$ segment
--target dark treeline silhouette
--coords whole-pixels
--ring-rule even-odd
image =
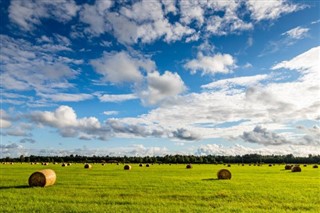
[[[287,163],[291,164],[295,163],[304,164],[313,164],[320,163],[320,155],[311,155],[311,154],[307,157],[296,157],[291,154],[287,155],[268,155],[250,154],[245,155],[229,156],[209,155],[205,156],[183,155],[176,155],[154,156],[137,157],[137,156],[132,157],[122,156],[124,157],[101,156],[85,156],[73,155],[61,157],[62,156],[33,156],[35,155],[25,156],[22,155],[18,158],[12,158],[8,157],[0,159],[1,162],[56,162],[60,163],[65,162],[92,163],[149,163],[184,164],[190,163],[199,164],[217,164],[226,163],[230,164],[235,163],[259,163],[278,164]]]

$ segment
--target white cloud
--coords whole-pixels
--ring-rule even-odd
[[[29,31],[33,30],[36,25],[41,25],[41,19],[46,18],[51,18],[55,19],[60,22],[65,22],[69,21],[74,17],[75,17],[79,8],[73,0],[57,0],[53,1],[47,0],[35,1],[31,1],[11,0],[9,8],[9,17],[11,21],[18,25],[23,29]]]
[[[0,53],[0,57],[2,64],[3,78],[7,80],[2,82],[1,87],[8,90],[24,90],[51,91],[55,91],[58,89],[69,88],[73,85],[68,81],[74,78],[78,72],[70,68],[73,64],[79,64],[80,61],[71,58],[59,56],[61,50],[66,50],[55,44],[41,44],[39,45],[33,44],[23,39],[15,39],[4,35],[0,35],[0,38],[2,42],[2,48]],[[59,37],[63,39],[67,42],[66,38]]]
[[[1,109],[0,110],[0,128],[8,128],[12,125],[10,120],[9,119],[9,118],[5,110]]]
[[[104,95],[99,95],[98,97],[101,102],[123,102],[125,101],[137,99],[137,96],[134,94],[116,94],[118,95],[112,94],[102,94]]]
[[[229,73],[233,70],[232,69],[236,67],[235,60],[231,55],[218,53],[212,56],[204,56],[201,52],[199,53],[198,54],[197,59],[193,59],[187,62],[184,66],[187,69],[191,70],[191,73],[195,73],[198,71],[202,71],[203,75],[207,74],[211,74],[212,75],[216,73]]]
[[[90,94],[85,94],[81,93],[77,94],[66,93],[62,93],[48,94],[38,93],[39,96],[45,98],[45,99],[49,99],[56,102],[77,102],[91,99],[94,97]]]
[[[292,154],[295,156],[301,156],[306,157],[310,154],[318,155],[320,151],[320,147],[309,146],[311,147],[301,146],[286,145],[272,146],[265,147],[259,148],[261,147],[257,148],[246,147],[242,145],[236,144],[233,146],[229,146],[231,147],[221,145],[213,144],[205,144],[207,145],[202,145],[196,150],[195,154],[198,155],[223,155],[227,156],[229,155],[233,156],[238,155],[252,154],[256,154],[258,153],[264,155],[283,155]]]
[[[246,3],[248,8],[251,12],[251,18],[252,18],[258,21],[265,20],[273,20],[278,18],[283,14],[294,12],[299,10],[303,8],[303,6],[295,4],[290,3],[286,0],[271,0],[267,1],[251,0],[247,0]]]
[[[142,89],[139,94],[142,99],[143,103],[153,105],[158,103],[168,98],[172,98],[185,91],[186,87],[184,83],[180,77],[177,73],[173,73],[169,71],[167,71],[162,75],[161,75],[157,72],[153,72],[148,74],[147,79],[147,89]]]
[[[261,76],[235,79],[232,83],[240,84],[247,89],[232,93],[228,89],[215,91],[178,95],[181,90],[183,83],[178,75],[168,72],[162,75],[156,72],[148,73],[149,80],[146,91],[154,90],[156,95],[147,96],[149,103],[153,103],[160,100],[155,96],[166,97],[161,94],[175,95],[165,101],[161,105],[147,113],[136,117],[131,117],[107,120],[103,125],[95,118],[84,118],[78,119],[71,107],[62,106],[53,112],[40,112],[31,114],[32,120],[40,124],[57,128],[61,135],[72,137],[84,136],[97,139],[106,140],[111,137],[154,137],[167,138],[171,140],[191,140],[213,138],[220,138],[229,139],[248,132],[245,138],[258,138],[258,145],[270,143],[270,148],[275,145],[269,138],[275,138],[278,143],[290,141],[289,146],[316,146],[320,141],[316,139],[318,132],[311,134],[310,130],[303,132],[292,131],[292,122],[307,120],[314,123],[320,114],[320,104],[317,98],[320,90],[318,83],[318,78],[305,78],[317,69],[317,57],[312,56],[318,54],[315,48],[305,52],[287,61],[274,66],[274,69],[282,67],[293,69],[298,69],[300,76],[297,81],[289,82],[267,82],[262,85],[252,86],[252,82],[256,82],[267,77]],[[256,126],[263,126],[263,129],[252,131]]]
[[[246,131],[239,137],[241,138],[245,141],[247,142],[259,144],[262,144],[266,146],[271,145],[281,145],[288,144],[292,143],[282,136],[273,132],[269,132],[266,128],[262,128],[261,126],[257,126],[252,130],[254,131],[246,132]]]
[[[164,10],[165,14],[171,13],[175,14],[177,13],[177,9],[175,4],[176,2],[172,0],[161,0],[161,2],[164,6]]]
[[[246,76],[238,77],[220,80],[204,85],[201,86],[201,88],[208,89],[227,89],[232,88],[238,86],[246,87],[246,88],[257,85],[260,82],[269,78],[269,76],[265,74],[261,75],[249,76]]]
[[[111,115],[116,115],[120,113],[117,111],[104,111],[103,114],[108,116]]]
[[[234,11],[226,10],[224,17],[216,16],[211,16],[208,20],[206,28],[207,31],[215,35],[227,35],[231,33],[239,33],[239,32],[253,29],[253,24],[251,23],[247,23],[240,19],[238,17]]]
[[[85,117],[78,120],[76,113],[71,107],[67,106],[59,106],[54,112],[46,111],[43,112],[39,111],[33,112],[27,116],[31,121],[41,125],[52,127],[57,129],[62,136],[67,137],[79,137],[83,134],[86,134],[93,138],[97,137],[97,132],[101,131],[101,125],[97,118],[93,117]],[[107,132],[106,129],[104,134],[108,135],[108,130]]]
[[[84,4],[81,9],[80,14],[80,20],[84,23],[89,25],[89,27],[85,30],[95,35],[99,35],[102,34],[107,31],[111,29],[105,18],[108,12],[108,9],[112,6],[113,2],[108,0],[99,0],[101,1],[96,1],[94,5]]]
[[[309,30],[309,28],[304,28],[299,26],[297,27],[287,31],[286,32],[281,34],[282,35],[288,36],[289,38],[296,39],[301,39],[305,37],[306,37],[307,34]]]
[[[95,59],[90,61],[91,64],[99,74],[103,75],[104,79],[103,80],[108,82],[115,83],[120,83],[127,82],[132,83],[141,81],[143,77],[141,71],[149,72],[156,68],[154,62],[149,59],[144,59],[134,58],[126,52],[122,51],[122,52],[113,53],[109,53],[105,52],[101,58]]]
[[[320,46],[317,46],[299,55],[288,61],[283,61],[277,64],[272,67],[272,70],[275,70],[283,68],[291,70],[295,70],[300,72],[303,74],[307,75],[311,74],[317,76],[319,76],[319,72],[320,66],[319,62],[320,52]],[[319,79],[314,79],[317,80]]]
[[[202,2],[200,1],[185,0],[183,1],[179,1],[180,11],[181,19],[180,17],[181,22],[185,24],[189,24],[194,20],[201,26],[204,22],[204,12],[205,12],[203,8],[204,6]]]

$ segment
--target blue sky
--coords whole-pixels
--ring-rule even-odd
[[[86,0],[27,1],[1,1],[0,50],[1,78],[1,157],[25,155],[68,155],[72,154],[91,155],[137,156],[175,154],[212,155],[240,155],[253,153],[266,154],[293,154],[301,157],[310,154],[320,154],[320,132],[319,128],[320,110],[319,64],[320,46],[320,1],[288,1],[284,0],[258,1],[251,0],[245,1],[194,1],[152,0],[136,1]]]

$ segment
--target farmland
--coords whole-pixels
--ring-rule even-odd
[[[144,164],[143,168],[136,164],[131,164],[132,168],[129,172],[123,169],[124,165],[108,164],[104,166],[100,164],[93,164],[91,169],[84,169],[84,165],[79,163],[64,167],[59,164],[39,165],[22,164],[18,163],[13,165],[5,164],[0,164],[0,212],[317,212],[320,208],[320,169],[313,169],[311,165],[302,168],[302,172],[295,173],[284,169],[284,165],[276,165],[271,167],[267,165],[255,166],[233,164],[230,168],[223,165],[193,165],[191,169],[187,169],[185,164],[162,165],[154,164],[147,168]],[[43,169],[52,169],[56,172],[57,180],[53,186],[43,188],[39,187],[28,188],[28,178],[34,172]],[[224,168],[229,170],[232,174],[231,180],[217,180],[217,171]]]

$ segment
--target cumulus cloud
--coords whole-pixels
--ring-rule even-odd
[[[305,37],[306,37],[307,34],[309,30],[309,28],[304,28],[299,26],[295,28],[294,28],[283,33],[280,35],[288,36],[289,38],[296,39],[301,39]]]
[[[187,129],[197,133],[203,138],[230,138],[251,131],[258,125],[264,126],[270,131],[275,131],[281,129],[287,129],[289,124],[293,121],[300,120],[314,120],[319,118],[320,110],[320,103],[317,99],[320,89],[316,72],[318,68],[317,50],[312,49],[285,62],[281,62],[276,67],[287,67],[291,69],[298,69],[299,78],[295,81],[287,81],[283,78],[281,82],[273,80],[273,75],[251,77],[237,78],[230,83],[230,87],[223,86],[224,81],[214,86],[226,88],[221,90],[206,90],[200,93],[193,93],[182,95],[171,101],[168,101],[144,115],[133,120],[143,122],[152,126],[154,122],[173,131],[179,128]],[[238,83],[243,89],[233,92],[233,83],[235,87]],[[211,127],[195,125],[201,123],[211,123]],[[222,132],[215,124],[226,125]],[[245,120],[245,122],[237,122],[241,120]],[[311,75],[311,72],[313,77],[305,77]],[[259,81],[261,84],[254,84]],[[229,125],[236,122],[236,125]],[[299,143],[295,138],[294,142]]]
[[[180,76],[176,73],[173,73],[169,71],[167,71],[161,75],[157,72],[153,72],[148,74],[147,79],[147,89],[145,90],[143,89],[139,94],[142,99],[143,103],[150,105],[153,105],[158,103],[166,99],[174,97],[183,92],[186,90],[186,86],[185,86],[183,81]]]
[[[28,153],[24,148],[22,145],[15,143],[10,142],[6,144],[2,143],[0,145],[0,156],[5,157],[19,157],[21,155],[27,155]]]
[[[175,140],[193,141],[200,139],[200,135],[191,130],[174,126],[172,127],[164,125],[157,125],[154,121],[150,121],[141,117],[141,119],[131,118],[123,118],[119,119],[113,118],[107,120],[103,123],[100,123],[98,119],[94,117],[77,118],[75,111],[70,106],[61,106],[52,112],[48,111],[36,111],[24,116],[32,122],[40,126],[47,126],[56,129],[62,137],[76,137],[80,139],[87,140],[95,139],[102,140],[107,140],[112,137],[129,138],[135,137],[142,138],[150,137],[163,138],[167,138]],[[109,115],[116,114],[118,112],[111,111],[104,113]]]
[[[134,94],[116,94],[118,95],[112,94],[101,94],[103,95],[99,95],[98,97],[101,102],[123,102],[125,101],[137,99],[137,96]]]
[[[302,137],[299,141],[300,144],[303,145],[314,145],[319,146],[320,144],[320,129],[318,125],[315,125],[311,127],[307,127],[303,126],[299,125],[301,126],[297,126],[297,129],[301,130],[304,135]]]
[[[225,155],[225,156],[229,155],[234,156],[238,155],[255,154],[260,153],[258,154],[265,155],[283,155],[292,154],[295,156],[303,156],[305,157],[309,155],[309,154],[313,154],[318,155],[319,151],[320,151],[319,147],[315,147],[313,146],[309,147],[303,146],[284,145],[257,147],[259,148],[246,147],[242,145],[236,144],[232,146],[226,146],[214,144],[208,144],[204,145],[201,145],[195,152],[196,155]]]
[[[29,143],[33,144],[37,142],[33,139],[31,138],[24,138],[20,140],[20,143]]]
[[[31,1],[11,0],[9,8],[9,17],[11,21],[18,25],[24,30],[30,31],[34,29],[36,25],[41,25],[41,19],[48,18],[52,18],[60,22],[64,23],[71,20],[74,16],[75,17],[79,8],[76,3],[72,0],[61,0],[51,1],[47,0],[35,1]]]
[[[111,115],[116,115],[120,113],[117,111],[104,111],[103,114],[108,116]]]
[[[71,35],[80,36],[85,36],[85,34],[92,36],[99,36],[105,33],[112,34],[119,42],[124,44],[149,43],[160,40],[170,43],[178,40],[195,41],[200,38],[199,33],[204,34],[225,35],[253,29],[253,24],[244,19],[242,14],[245,7],[253,20],[257,21],[266,20],[273,20],[278,18],[282,15],[296,11],[304,7],[297,4],[289,3],[285,0],[263,2],[252,0],[246,2],[233,0],[228,2],[220,1],[203,1],[199,0],[195,1],[187,0],[177,2],[164,0],[154,1],[144,0],[131,2],[124,4],[121,2],[114,7],[114,1],[96,1],[92,4],[76,4],[74,0],[44,1],[32,1],[28,2],[16,0],[12,0],[9,9],[9,17],[11,21],[25,30],[30,31],[42,23],[42,20],[51,18],[64,23],[70,21],[74,18],[79,18],[80,23],[74,27],[74,31]],[[169,13],[180,17],[174,20],[168,17]]]
[[[193,141],[201,139],[199,138],[201,137],[197,134],[188,130],[183,128],[180,128],[172,132],[173,137],[181,140]]]
[[[12,125],[9,117],[5,110],[1,109],[0,110],[0,126],[1,130],[3,128],[8,128]]]
[[[224,54],[218,53],[212,56],[205,56],[200,52],[197,57],[197,59],[193,59],[187,62],[184,66],[187,69],[191,70],[191,73],[195,73],[198,71],[202,71],[203,75],[207,74],[226,73],[224,74],[229,73],[233,70],[232,69],[236,67],[235,60],[230,54]]]
[[[103,76],[103,80],[109,82],[119,84],[117,83],[130,82],[138,82],[142,80],[143,76],[141,72],[145,71],[146,72],[151,72],[155,67],[154,62],[149,59],[143,59],[135,58],[131,56],[126,52],[122,51],[122,52],[111,53],[105,52],[101,58],[95,59],[90,62],[97,72]]]
[[[62,136],[67,137],[80,137],[82,133],[89,135],[95,139],[95,133],[101,130],[101,125],[97,118],[93,117],[85,117],[78,120],[76,113],[71,107],[67,106],[59,106],[54,112],[46,111],[43,112],[39,111],[33,112],[29,115],[27,117],[33,122],[40,125],[52,127],[57,129]],[[108,133],[106,130],[106,134]]]
[[[45,44],[38,44],[40,45],[33,44],[26,40],[22,39],[17,39],[4,35],[0,35],[1,40],[3,45],[0,53],[1,65],[3,72],[2,77],[7,80],[2,82],[1,87],[7,90],[18,90],[22,91],[29,90],[35,90],[41,92],[56,92],[56,90],[73,87],[69,80],[75,78],[78,72],[70,67],[75,64],[79,64],[79,61],[71,58],[59,56],[61,50],[53,48],[54,45],[49,46]]]
[[[262,128],[261,126],[257,126],[252,130],[254,131],[247,132],[243,132],[243,135],[240,136],[243,140],[247,142],[259,144],[267,146],[270,145],[277,145],[290,144],[291,142],[289,141],[284,137],[280,135],[273,132],[269,132],[266,128]]]
[[[220,80],[204,85],[200,86],[204,89],[227,89],[232,88],[238,86],[244,87],[246,88],[251,87],[256,85],[260,82],[269,78],[271,77],[263,73],[263,75],[248,76],[238,77]]]
[[[320,66],[318,62],[320,53],[320,45],[316,47],[312,48],[305,52],[295,57],[288,61],[283,61],[273,66],[272,69],[273,70],[281,69],[282,68],[291,70],[295,70],[305,75],[312,75],[319,76],[319,72]]]
[[[90,94],[86,94],[80,93],[80,94],[62,93],[48,94],[38,93],[39,96],[46,99],[49,99],[56,102],[77,102],[91,99],[94,97]]]
[[[265,20],[273,20],[278,18],[283,14],[294,12],[304,8],[304,6],[291,3],[290,3],[286,0],[275,0],[267,1],[251,0],[247,0],[246,3],[248,8],[251,12],[251,18],[252,18],[258,21]]]
[[[107,31],[111,29],[109,25],[106,21],[105,17],[108,13],[108,9],[113,5],[113,2],[108,0],[103,0],[105,1],[96,1],[94,5],[92,5],[86,4],[82,5],[80,12],[80,21],[81,21],[86,24],[89,25],[86,29],[87,32],[92,34],[94,35],[98,35],[102,34]]]

